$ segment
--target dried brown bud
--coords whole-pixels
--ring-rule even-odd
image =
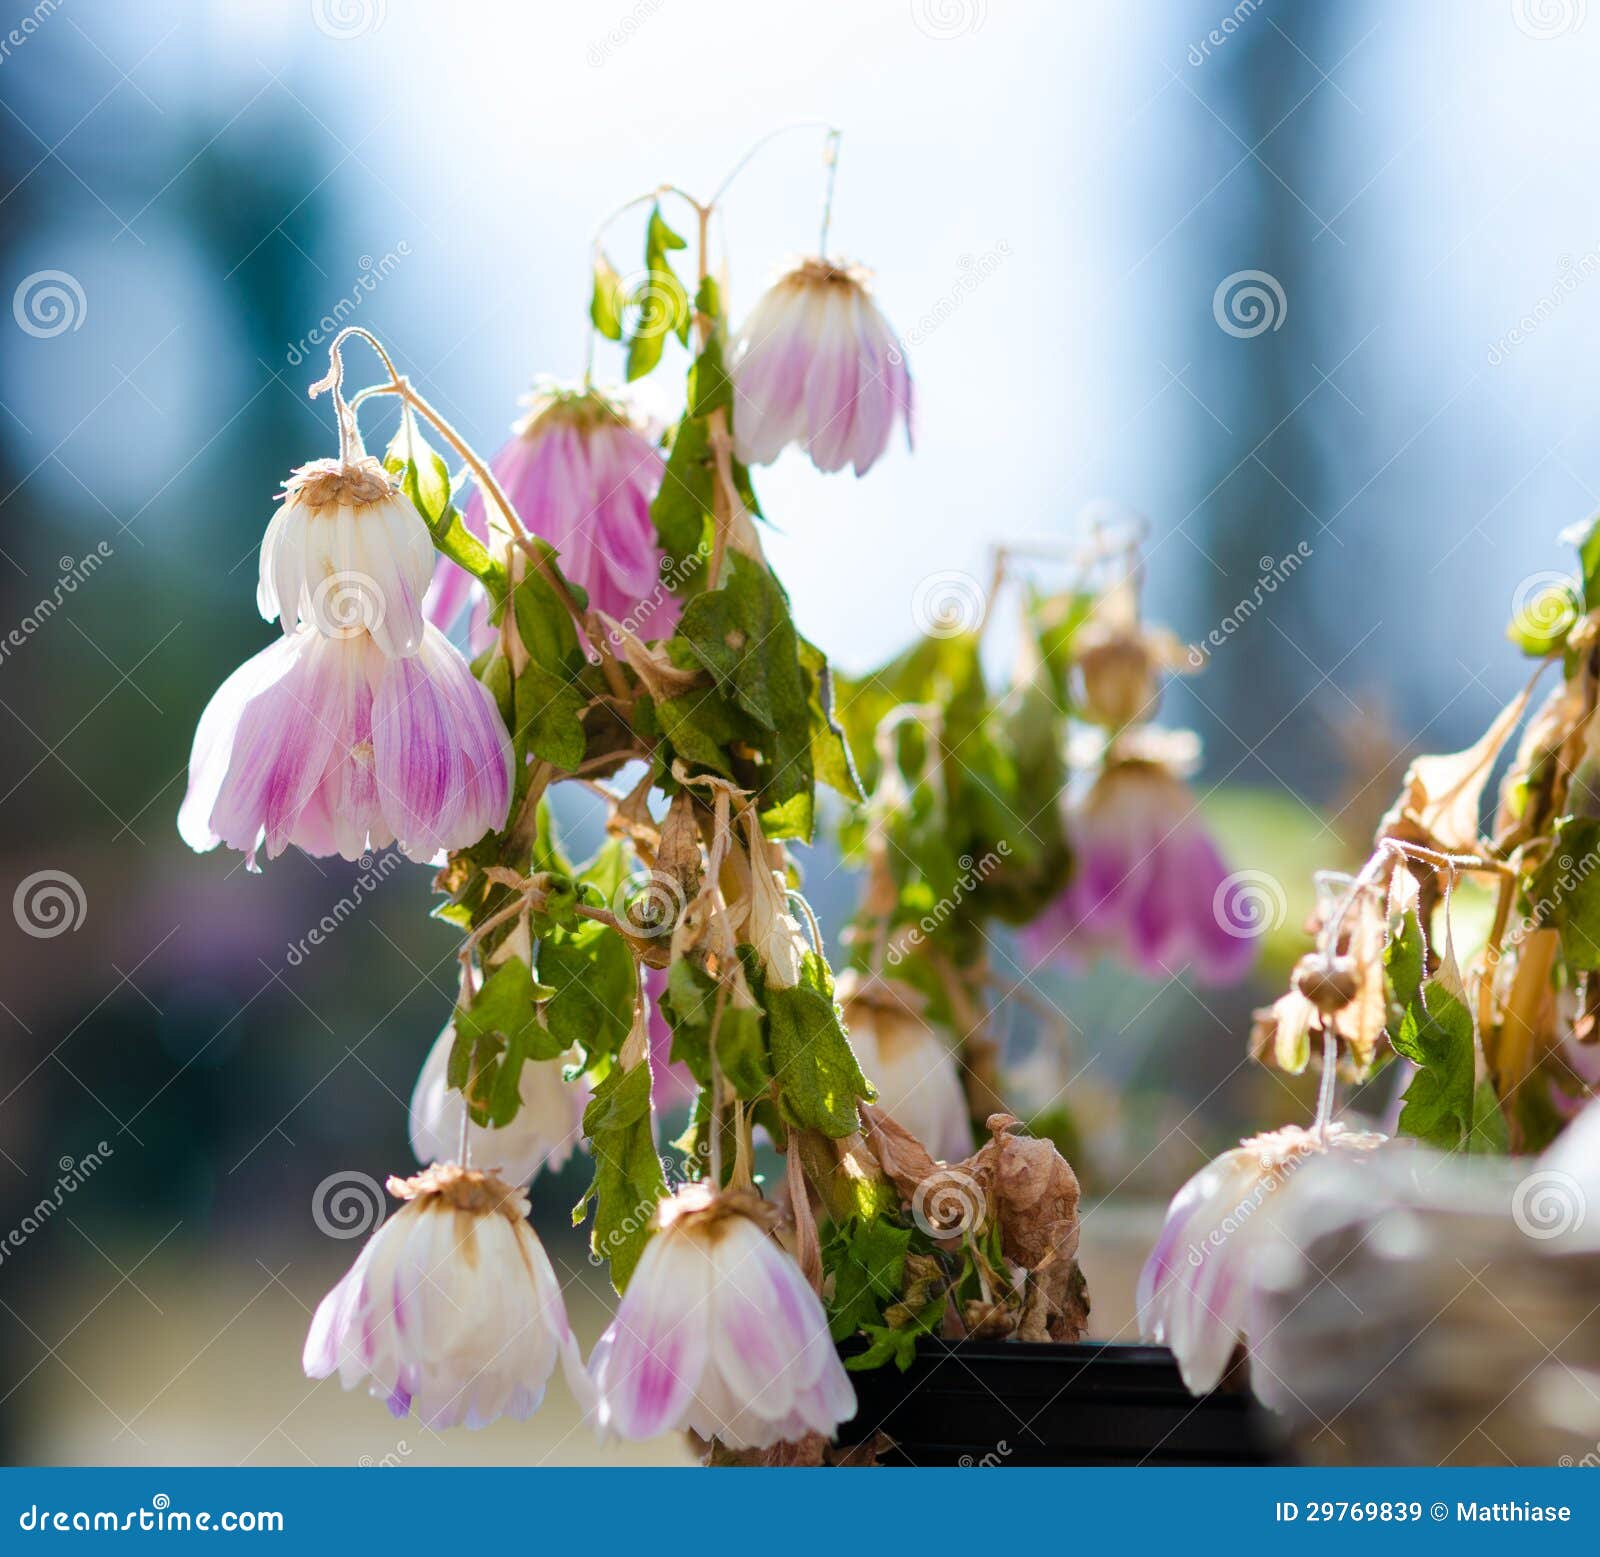
[[[1322,1014],[1330,1015],[1345,1008],[1354,1000],[1360,988],[1360,974],[1354,959],[1349,957],[1329,958],[1322,953],[1312,952],[1302,957],[1295,967],[1292,978],[1293,987]]]

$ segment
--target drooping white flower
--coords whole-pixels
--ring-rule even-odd
[[[905,425],[908,445],[911,440],[912,384],[894,332],[868,292],[866,271],[810,258],[788,271],[759,299],[736,339],[731,365],[735,396],[733,428],[736,455],[747,464],[770,464],[790,442],[803,446],[818,469],[831,473],[853,463],[857,476],[864,475],[883,453],[896,419]]]
[[[639,1259],[615,1318],[591,1354],[590,1373],[597,1391],[600,1430],[629,1439],[645,1439],[683,1427],[733,1448],[763,1448],[815,1432],[829,1435],[856,1411],[856,1394],[835,1350],[824,1309],[796,1263],[770,1236],[771,1208],[748,1191],[716,1194],[705,1184],[684,1187],[657,1210],[658,1228]]]
[[[390,1179],[388,1188],[407,1203],[376,1230],[344,1278],[327,1294],[315,1313],[304,1349],[303,1366],[309,1378],[339,1375],[346,1390],[364,1383],[399,1418],[413,1411],[432,1429],[462,1424],[477,1428],[504,1415],[523,1420],[538,1408],[558,1359],[574,1393],[586,1407],[591,1397],[552,1265],[528,1222],[526,1197],[491,1174],[440,1164],[408,1180]]]
[[[1171,1348],[1188,1389],[1203,1394],[1220,1383],[1238,1343],[1249,1340],[1252,1293],[1263,1255],[1271,1248],[1276,1234],[1270,1202],[1303,1164],[1326,1153],[1366,1154],[1384,1143],[1385,1135],[1350,1130],[1335,1122],[1324,1133],[1291,1125],[1250,1138],[1210,1163],[1186,1183],[1170,1204],[1161,1234],[1140,1275],[1136,1296],[1140,1331],[1146,1340]]]
[[[583,1114],[590,1090],[581,1080],[569,1082],[562,1075],[567,1062],[559,1058],[547,1061],[526,1061],[521,1068],[519,1091],[522,1105],[510,1123],[500,1128],[468,1123],[469,1161],[492,1170],[509,1183],[527,1184],[542,1167],[558,1172],[581,1141]],[[455,1036],[454,1024],[447,1024],[435,1042],[418,1077],[410,1104],[409,1131],[413,1151],[422,1165],[450,1160],[458,1154],[465,1103],[460,1091],[447,1085],[447,1067]]]
[[[970,1113],[953,1049],[945,1038],[917,1013],[917,997],[903,986],[881,980],[863,981],[848,973],[839,980],[839,996],[848,1037],[865,1075],[877,1089],[877,1106],[920,1141],[932,1156],[942,1161],[961,1161],[974,1150]]]
[[[287,479],[282,505],[270,521],[261,545],[258,604],[265,620],[279,619],[288,634],[303,622],[334,638],[367,632],[388,658],[415,655],[423,642],[423,602],[433,570],[435,552],[425,524],[412,502],[391,481],[378,460],[364,456],[352,463],[321,459],[299,468]]]

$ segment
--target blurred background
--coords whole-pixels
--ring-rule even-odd
[[[875,269],[881,304],[906,338],[919,401],[916,455],[897,448],[865,481],[825,477],[790,455],[760,481],[801,628],[849,671],[873,666],[912,636],[918,583],[944,569],[986,580],[996,542],[1069,543],[1086,502],[1111,497],[1149,516],[1149,606],[1188,643],[1223,634],[1204,672],[1172,690],[1164,713],[1205,740],[1198,790],[1233,863],[1274,883],[1267,950],[1250,984],[1222,992],[1106,974],[1046,986],[1072,1026],[1055,1074],[1092,1128],[1080,1162],[1096,1334],[1128,1337],[1132,1277],[1162,1202],[1238,1131],[1303,1117],[1303,1100],[1243,1060],[1250,1010],[1281,986],[1317,867],[1350,863],[1413,751],[1466,745],[1522,678],[1502,629],[1514,597],[1568,562],[1555,533],[1595,508],[1600,452],[1587,384],[1600,322],[1600,224],[1592,189],[1600,28],[1582,0],[1239,0],[1091,3],[869,0],[423,4],[423,0],[15,0],[0,15],[0,373],[0,888],[19,904],[54,884],[64,918],[51,926],[0,915],[0,1240],[0,1452],[18,1462],[404,1463],[593,1461],[558,1385],[541,1417],[446,1439],[298,1371],[308,1312],[360,1246],[321,1232],[312,1211],[329,1176],[408,1171],[405,1100],[453,998],[453,933],[429,920],[429,872],[285,856],[250,876],[235,857],[190,855],[174,830],[195,718],[225,673],[276,633],[254,611],[256,547],[283,476],[335,447],[329,411],[306,398],[333,313],[380,333],[403,369],[486,452],[498,444],[533,376],[582,372],[591,232],[604,213],[663,180],[706,194],[759,136],[797,120],[843,128],[833,246]],[[784,258],[814,245],[821,190],[820,131],[795,131],[768,144],[731,189],[721,229],[737,313]],[[606,1284],[565,1226],[586,1165],[538,1183],[536,1206],[586,1343],[605,1320]],[[823,844],[807,862],[813,897],[835,935],[855,890]],[[631,1457],[682,1458],[670,1441]]]

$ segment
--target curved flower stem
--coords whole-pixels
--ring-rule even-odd
[[[829,166],[837,161],[837,145],[842,132],[829,121],[812,120],[796,122],[776,128],[757,139],[742,155],[722,181],[707,204],[707,210],[715,208],[737,178],[754,159],[770,142],[795,131],[820,129],[826,132],[824,156],[830,159]],[[827,202],[824,207],[823,238],[825,247],[829,210],[831,206],[832,181],[830,176]]]
[[[1324,1030],[1323,1037],[1322,1071],[1314,1129],[1319,1143],[1325,1143],[1329,1125],[1332,1119],[1337,1082],[1337,1036],[1330,1030]]]
[[[515,541],[556,594],[571,617],[582,638],[590,644],[589,655],[592,663],[603,663],[603,651],[592,647],[599,635],[558,571],[552,568],[523,525],[492,469],[443,415],[397,369],[379,340],[362,326],[346,326],[329,345],[330,373],[309,390],[313,397],[331,387],[341,411],[341,456],[345,447],[345,417],[359,447],[359,433],[355,426],[355,408],[367,399],[378,395],[393,395],[427,420],[463,461],[479,487],[503,515]],[[372,347],[389,374],[388,384],[369,386],[348,403],[343,401],[341,387],[343,375],[342,344],[349,337],[359,337]]]

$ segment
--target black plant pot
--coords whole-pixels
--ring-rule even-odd
[[[881,1430],[894,1445],[880,1454],[880,1463],[917,1466],[1260,1465],[1285,1463],[1261,1408],[1247,1392],[1219,1391],[1199,1399],[1190,1395],[1167,1348],[1098,1342],[1069,1345],[974,1341],[949,1342],[921,1341],[913,1365],[903,1374],[892,1365],[851,1375],[860,1401],[856,1416],[839,1429],[840,1444],[859,1444]],[[840,1350],[847,1357],[861,1349],[860,1342],[847,1342]]]

